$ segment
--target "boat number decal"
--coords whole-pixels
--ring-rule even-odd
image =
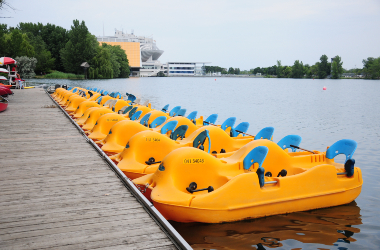
[[[159,142],[160,140],[160,138],[146,138],[146,141]]]
[[[107,123],[108,122],[120,121],[116,118],[112,119],[107,119]]]
[[[187,158],[189,159],[184,159],[183,163],[186,164],[203,164],[205,163],[205,159],[199,158]]]

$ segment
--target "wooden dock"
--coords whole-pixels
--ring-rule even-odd
[[[122,181],[89,143],[85,139],[43,90],[37,89],[14,90],[15,95],[10,97],[8,109],[0,115],[0,249],[147,249],[177,249],[178,245],[163,230],[159,223],[126,187]]]

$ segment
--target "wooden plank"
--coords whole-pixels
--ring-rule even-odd
[[[53,103],[42,89],[31,89],[27,90],[15,90],[15,95],[11,97],[8,109],[0,114],[1,121],[0,132],[0,190],[0,249],[94,249],[99,248],[122,249],[176,249],[173,244],[133,195],[128,190],[115,174],[58,108],[43,108]]]

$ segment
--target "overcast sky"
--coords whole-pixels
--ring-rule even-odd
[[[186,61],[209,62],[213,65],[225,67],[238,67],[243,70],[258,67],[266,67],[276,64],[276,60],[281,60],[283,65],[292,65],[296,59],[312,65],[324,54],[330,58],[338,55],[342,57],[344,68],[362,67],[362,59],[369,57],[380,57],[380,0],[268,0],[264,1],[250,0],[194,0],[190,1],[170,0],[115,0],[111,1],[89,0],[8,0],[18,11],[1,11],[0,16],[12,16],[13,18],[1,18],[1,22],[15,27],[19,22],[50,23],[69,29],[73,19],[84,20],[90,32],[96,36],[103,35],[103,23],[106,36],[113,35],[115,28],[130,32],[134,30],[135,35],[148,36],[152,35],[159,48],[165,51],[159,60],[163,62],[172,61]]]

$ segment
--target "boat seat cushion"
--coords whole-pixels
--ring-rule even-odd
[[[209,116],[203,123],[204,126],[211,124],[215,124],[216,121],[218,117],[218,114],[213,114]]]
[[[167,118],[165,116],[162,116],[155,118],[149,125],[150,128],[154,128],[158,126],[159,126],[165,122]]]
[[[185,136],[185,134],[188,128],[188,125],[180,125],[182,126],[178,126],[175,130],[170,136],[170,139],[177,140],[179,138],[183,139]]]
[[[292,150],[292,152],[296,152],[296,148],[291,147],[290,145],[299,146],[302,140],[302,138],[298,135],[288,135],[283,138],[277,143],[282,149],[291,148]]]
[[[178,121],[170,121],[164,125],[161,129],[161,134],[166,134],[170,131],[173,132],[178,123]]]
[[[336,156],[340,154],[345,154],[346,156],[346,161],[350,159],[354,153],[357,147],[357,145],[356,141],[348,139],[344,139],[336,142],[330,147],[328,148],[326,152],[326,156],[328,159],[332,159]]]
[[[231,117],[227,119],[225,120],[227,121],[223,122],[223,125],[222,123],[221,127],[224,131],[228,128],[230,127],[231,128],[233,127],[236,121],[236,117]]]
[[[263,128],[261,131],[260,130],[257,134],[254,139],[254,140],[263,139],[271,140],[272,136],[273,136],[274,128],[272,127],[265,127],[267,128]]]

